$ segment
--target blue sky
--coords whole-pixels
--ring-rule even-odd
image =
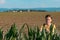
[[[54,7],[60,7],[60,0],[0,0],[0,8],[41,8]]]

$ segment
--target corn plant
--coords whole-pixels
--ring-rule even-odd
[[[24,23],[19,32],[19,40],[23,40],[24,38],[24,36],[23,31],[25,30],[23,30],[25,26],[25,25]],[[26,35],[25,34],[25,36],[26,36]]]
[[[45,25],[43,25],[42,32],[42,40],[47,40],[46,37],[47,39],[47,34],[45,29]]]
[[[5,40],[18,40],[18,31],[15,24],[14,24],[12,25],[11,26],[11,27],[7,34],[5,36]]]
[[[0,40],[4,39],[3,38],[3,32],[1,28],[0,30]]]
[[[13,25],[11,25],[11,28],[8,31],[4,37],[4,40],[60,40],[60,35],[57,34],[56,31],[54,31],[54,34],[52,30],[53,30],[53,25],[50,26],[50,32],[46,32],[44,25],[44,24],[41,32],[38,26],[32,26],[32,27],[25,23],[25,24],[24,23],[20,30],[18,31],[16,24],[14,23]],[[0,29],[0,40],[3,40],[3,32],[2,29]],[[28,30],[27,32],[27,34],[23,32],[24,31],[24,27],[27,27]],[[56,29],[55,30],[56,30]]]
[[[23,37],[22,40],[60,40],[60,36],[58,36],[56,32],[53,33],[52,31],[53,30],[53,25],[50,26],[50,33],[46,33],[46,31],[43,24],[43,28],[42,31],[40,32],[40,29],[36,26],[34,28],[29,27],[27,24],[25,24],[22,26],[22,31],[25,25],[27,25],[28,33],[27,35],[25,33],[23,33]],[[20,33],[21,33],[21,32]],[[28,35],[28,36],[27,36]]]

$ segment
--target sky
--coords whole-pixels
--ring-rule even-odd
[[[0,0],[0,8],[45,8],[56,7],[60,7],[60,0]]]

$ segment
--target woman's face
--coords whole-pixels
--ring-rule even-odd
[[[47,25],[48,24],[52,22],[52,18],[51,17],[47,17],[46,20]]]

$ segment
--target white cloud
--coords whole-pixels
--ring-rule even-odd
[[[5,0],[0,0],[0,4],[4,4],[5,2]]]

